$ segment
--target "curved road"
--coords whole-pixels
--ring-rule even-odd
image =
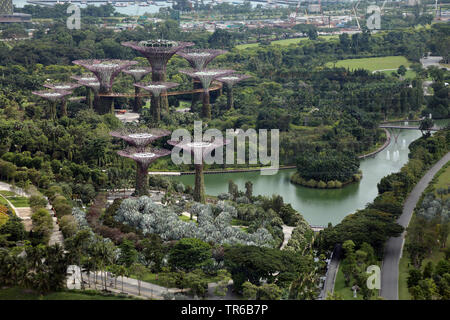
[[[401,236],[391,238],[386,242],[382,267],[381,272],[381,288],[380,295],[387,300],[398,300],[398,283],[399,263],[402,253],[406,231]],[[406,228],[409,224],[414,209],[421,195],[434,176],[450,159],[450,151],[445,156],[440,159],[433,167],[426,172],[408,196],[404,204],[402,215],[398,218],[397,223]]]

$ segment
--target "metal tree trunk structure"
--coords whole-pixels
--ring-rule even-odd
[[[97,82],[98,80],[95,76],[91,75],[83,75],[81,76],[71,76],[72,79],[77,80],[80,84],[81,80],[83,82]],[[93,110],[93,96],[94,94],[93,89],[88,86],[84,85],[86,88],[86,102],[91,110],[92,108]]]
[[[137,42],[132,41],[120,43],[124,46],[129,47],[141,53],[149,62],[152,68],[152,82],[166,82],[166,66],[171,57],[181,49],[194,45],[194,43],[190,42],[173,41],[158,39],[152,39],[154,40],[149,40]],[[161,106],[168,110],[168,101],[166,96],[162,101]]]
[[[235,74],[231,75],[217,78],[217,80],[221,82],[226,84],[227,90],[227,109],[229,110],[234,108],[234,107],[233,86],[237,83],[243,80],[250,78],[250,76],[246,75],[240,75]]]
[[[50,115],[51,119],[56,120],[57,114],[57,102],[60,101],[64,101],[66,96],[67,96],[73,93],[72,92],[63,90],[50,90],[46,91],[36,91],[31,93],[49,101],[50,111]]]
[[[227,52],[226,50],[214,49],[193,49],[187,48],[177,52],[177,54],[181,56],[187,60],[193,69],[197,71],[205,69],[210,62],[216,57]],[[196,102],[200,99],[199,94],[193,93],[192,95],[191,108],[191,112],[193,111],[193,107]],[[194,89],[199,89],[202,87],[194,79],[193,86]]]
[[[89,105],[91,109],[92,109],[94,105],[99,105],[100,103],[100,98],[99,96],[100,84],[95,77],[93,81],[86,81],[80,80],[79,83],[87,88],[89,95],[86,99],[90,98],[89,99]],[[93,93],[93,97],[91,100],[91,91]]]
[[[165,92],[169,89],[173,88],[179,85],[178,83],[170,82],[151,82],[147,84],[141,83],[137,83],[133,86],[138,87],[150,92],[152,93],[151,100],[151,112],[153,120],[156,124],[160,121],[161,109],[161,98],[160,100],[161,93]]]
[[[44,84],[43,86],[50,89],[57,91],[71,91],[81,86],[80,84],[74,83],[56,83],[54,84]],[[61,116],[67,116],[67,100],[63,98],[61,109]]]
[[[140,67],[136,68],[124,70],[123,71],[123,72],[132,76],[134,80],[134,83],[137,83],[143,79],[147,74],[151,72],[152,69],[149,67]],[[140,88],[136,86],[135,87],[135,95],[134,99],[133,112],[139,113],[141,111],[142,103],[142,99],[139,94],[140,94]]]
[[[99,93],[101,95],[106,95],[112,93],[112,85],[115,77],[123,70],[138,63],[137,61],[112,59],[102,59],[100,60],[94,59],[88,60],[77,60],[73,61],[74,64],[82,66],[92,72],[97,78],[100,84]],[[94,106],[96,111],[100,114],[105,114],[113,111],[113,97],[109,96],[103,96],[95,101],[94,99]]]
[[[121,156],[129,158],[135,161],[137,169],[136,174],[135,195],[139,196],[148,195],[148,168],[151,163],[157,159],[161,157],[169,155],[171,153],[169,150],[161,149],[155,149],[148,147],[129,147],[121,151],[116,152]]]
[[[186,152],[189,152],[194,155],[195,177],[194,196],[194,200],[198,202],[204,203],[206,202],[204,180],[204,175],[203,170],[204,164],[203,162],[205,155],[210,154],[214,150],[223,146],[230,143],[230,140],[222,139],[214,139],[216,140],[204,141],[196,141],[192,142],[188,141],[181,141],[171,140],[167,141],[167,143]]]
[[[203,90],[203,97],[202,102],[203,100],[202,111],[202,118],[211,119],[211,109],[209,93],[209,88],[212,81],[217,78],[225,76],[231,74],[235,72],[234,70],[210,69],[205,69],[207,70],[202,70],[198,71],[194,70],[180,70],[180,72],[188,75],[194,78],[199,79],[202,84]]]

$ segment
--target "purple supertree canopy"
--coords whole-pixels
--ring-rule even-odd
[[[203,158],[205,154],[209,154],[214,150],[230,143],[232,141],[228,139],[220,138],[222,139],[212,139],[208,140],[204,139],[203,141],[184,141],[170,140],[166,142],[173,146],[181,149],[192,154],[194,154],[195,158]]]
[[[100,83],[95,77],[95,80],[90,81],[86,81],[80,80],[79,83],[84,86],[91,88],[95,93],[98,93],[100,89]]]
[[[100,83],[100,92],[105,93],[111,92],[112,85],[114,79],[120,71],[138,63],[137,61],[126,60],[110,59],[103,59],[99,60],[95,59],[88,60],[77,60],[73,61],[74,64],[82,66],[90,71],[95,74],[98,79]]]
[[[111,136],[122,139],[131,145],[138,147],[145,147],[150,143],[162,137],[170,135],[171,133],[170,131],[157,128],[150,128],[152,129],[144,128],[138,128],[134,129],[130,128],[128,129],[124,129],[110,132]]]
[[[117,152],[120,156],[129,158],[143,165],[148,165],[152,162],[161,157],[169,155],[171,151],[164,149],[159,149],[148,147],[129,147],[125,149]]]
[[[252,76],[237,74],[234,74],[230,75],[217,78],[217,80],[226,84],[231,87],[235,85],[237,83],[243,80],[250,78]]]
[[[124,70],[122,71],[125,73],[132,76],[133,77],[135,82],[137,82],[141,80],[144,76],[148,74],[152,71],[151,67],[134,67],[136,68],[132,68]]]
[[[38,91],[32,92],[32,94],[40,96],[40,97],[51,101],[55,101],[64,99],[67,96],[73,93],[69,91],[59,90],[48,90],[46,91]]]
[[[69,77],[71,78],[78,81],[98,81],[98,79],[95,75],[91,74],[83,74],[85,75],[77,76],[77,75]]]
[[[167,90],[178,86],[179,85],[178,83],[170,82],[152,82],[148,83],[137,83],[133,85],[135,86],[151,92],[154,96],[159,97],[162,92],[167,91]]]
[[[137,42],[130,41],[120,43],[124,46],[129,47],[138,51],[147,58],[152,67],[153,71],[160,72],[164,72],[168,61],[176,52],[186,47],[195,45],[191,42],[170,41],[168,40],[155,39],[157,40],[149,40]]]
[[[234,70],[220,69],[206,69],[198,71],[194,70],[180,70],[180,72],[194,78],[196,78],[200,80],[202,84],[203,90],[207,91],[210,85],[213,80],[219,77],[222,77],[231,74],[235,72]]]
[[[81,86],[80,84],[76,83],[55,83],[51,84],[45,84],[43,85],[44,87],[58,91],[63,91],[72,90]]]
[[[226,50],[212,49],[184,49],[177,52],[177,54],[181,56],[186,59],[195,70],[201,70],[205,69],[208,64],[216,57],[227,52]]]

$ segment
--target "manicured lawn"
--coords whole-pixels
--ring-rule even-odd
[[[409,259],[405,254],[405,250],[404,253],[400,261],[399,266],[399,282],[398,287],[399,300],[410,300],[411,298],[407,286],[407,281],[409,269],[408,266]]]
[[[336,277],[334,292],[336,293],[343,297],[344,300],[362,300],[362,296],[358,295],[357,299],[353,298],[353,293],[351,289],[351,287],[345,287],[345,281],[343,273],[341,270],[340,265]]]
[[[0,193],[2,195],[6,198],[16,207],[29,207],[28,198],[26,197],[19,196],[13,192],[9,191],[4,191],[3,189]]]
[[[275,40],[271,42],[271,45],[287,46],[293,44],[297,44],[301,42],[307,41],[310,39],[306,37],[301,37],[303,38],[293,38],[289,39]],[[250,44],[245,44],[237,45],[236,48],[240,50],[257,47],[260,45],[257,43],[248,43]],[[319,36],[319,40],[324,40],[337,39],[338,37],[339,36],[330,35],[328,36]]]
[[[28,197],[21,197],[17,196],[15,197],[8,197],[8,199],[14,206],[19,208],[20,207],[29,207]]]
[[[450,185],[450,163],[447,163],[445,167],[443,172],[438,176],[437,180],[434,185],[435,194],[439,197],[441,197],[437,195],[436,189],[442,188],[447,189]],[[449,197],[450,197],[450,194],[445,194],[447,195],[443,195],[444,200],[445,199]]]
[[[368,70],[372,72],[377,70],[390,69],[397,69],[400,65],[404,65],[407,69],[411,63],[403,56],[387,56],[385,57],[366,58],[356,59],[352,59],[340,60],[335,63],[331,62],[327,63],[327,66],[332,67],[336,64],[336,67],[341,67],[348,68],[351,70],[360,69],[364,69]]]
[[[334,289],[334,293],[338,293],[344,300],[363,300],[362,294],[358,293],[357,294],[357,298],[353,298],[353,290],[352,292],[351,288],[353,281],[353,280],[349,283],[351,283],[350,287],[345,287],[345,281],[343,273],[341,270],[340,265],[336,277],[335,285]],[[378,291],[377,289],[377,293],[373,295],[372,300],[376,299],[378,295]]]
[[[178,216],[180,220],[187,222],[197,223],[196,222],[195,220],[191,220],[190,217],[183,215],[179,215],[181,216]]]
[[[407,70],[405,75],[404,76],[405,79],[414,79],[416,77],[416,73],[412,70]],[[388,70],[380,72],[383,73],[387,75],[392,75],[392,73],[396,73],[396,70]]]
[[[0,292],[0,300],[130,300],[130,298],[123,297],[115,295],[104,295],[100,293],[85,293],[78,291],[64,291],[52,293],[43,296],[38,293],[31,290],[14,287],[13,288],[1,289]]]

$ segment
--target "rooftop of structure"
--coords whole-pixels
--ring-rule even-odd
[[[133,153],[132,156],[138,158],[153,158],[157,155],[155,153],[149,152],[140,152],[136,153]]]
[[[158,48],[163,47],[174,47],[179,45],[181,43],[180,42],[168,40],[158,39],[153,39],[149,40],[145,40],[138,42],[138,45],[144,47],[154,47]]]

